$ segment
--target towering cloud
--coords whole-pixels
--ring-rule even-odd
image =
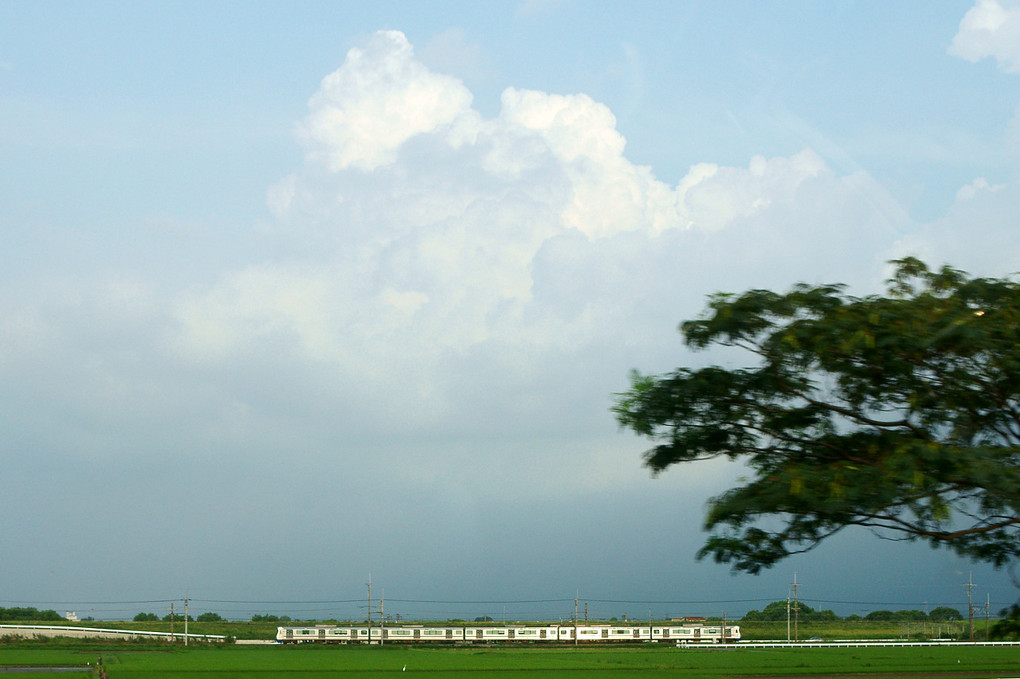
[[[269,351],[320,364],[363,403],[378,399],[380,413],[394,403],[456,429],[458,404],[474,409],[481,389],[494,404],[525,389],[533,401],[563,396],[545,381],[558,370],[590,371],[591,352],[599,354],[602,391],[584,408],[600,412],[611,387],[644,352],[635,341],[663,342],[680,316],[696,312],[707,292],[775,279],[788,284],[791,263],[800,276],[825,273],[833,265],[812,263],[806,252],[870,261],[878,245],[889,241],[890,215],[874,208],[886,198],[867,176],[838,177],[810,149],[788,158],[754,158],[746,168],[698,164],[674,187],[625,157],[625,141],[609,108],[587,97],[507,88],[499,115],[489,120],[470,108],[471,96],[456,79],[432,73],[417,61],[404,35],[387,30],[353,51],[310,100],[308,116],[298,128],[307,152],[306,165],[269,190],[269,201],[295,257],[226,273],[216,287],[184,294],[175,308],[183,331],[176,345],[192,361],[255,360]],[[506,408],[494,405],[489,417]]]
[[[376,34],[364,47],[350,50],[344,65],[323,80],[320,90],[309,102],[311,112],[300,129],[309,144],[311,158],[323,158],[334,171],[350,167],[368,171],[392,161],[395,151],[402,143],[416,135],[432,132],[449,124],[469,108],[472,96],[457,79],[432,73],[413,57],[413,49],[401,32],[385,31]]]

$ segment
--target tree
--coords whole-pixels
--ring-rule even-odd
[[[1014,603],[1011,607],[1000,612],[1000,615],[1004,617],[994,625],[989,636],[994,639],[1013,639],[1020,638],[1020,605]]]
[[[792,602],[783,600],[769,603],[762,611],[750,610],[743,616],[742,621],[777,621],[786,620],[795,615]],[[831,610],[817,610],[802,602],[797,602],[796,616],[800,621],[827,622],[838,620],[838,616]]]
[[[141,612],[134,616],[133,621],[138,622],[147,622],[151,621],[154,622],[160,620],[156,614],[149,612]]]
[[[41,611],[33,607],[14,607],[12,608],[0,608],[0,621],[59,621],[64,619],[54,610],[50,609]]]
[[[893,611],[883,609],[870,612],[863,618],[867,621],[874,622],[888,622],[895,619],[895,614]]]
[[[207,612],[199,615],[197,618],[197,622],[214,622],[223,621],[223,619],[218,613],[212,612]]]
[[[959,610],[951,607],[941,606],[939,607],[933,608],[929,614],[929,619],[934,622],[956,621],[963,620],[963,617]]]
[[[785,295],[766,290],[711,296],[704,316],[680,326],[687,345],[698,350],[718,345],[743,349],[755,359],[751,367],[683,369],[658,377],[633,373],[630,390],[618,395],[613,409],[620,424],[656,442],[646,454],[646,463],[656,474],[674,464],[723,457],[745,463],[754,477],[710,500],[705,525],[710,534],[697,557],[710,556],[738,571],[757,573],[790,555],[809,550],[847,526],[864,526],[887,538],[925,541],[1001,567],[1020,555],[1020,285],[1010,279],[973,278],[948,266],[934,272],[916,258],[896,260],[887,296],[851,297],[842,285],[798,285]]]
[[[910,609],[894,611],[882,609],[870,612],[863,619],[871,622],[921,622],[930,620],[930,616],[923,611],[914,609]]]

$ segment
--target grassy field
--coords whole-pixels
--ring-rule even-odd
[[[0,649],[0,665],[95,665],[100,655],[111,679],[173,679],[189,677],[208,679],[267,679],[275,677],[309,679],[349,677],[406,677],[408,673],[424,674],[433,679],[494,677],[619,678],[655,679],[661,677],[681,677],[693,679],[737,679],[795,677],[855,678],[916,677],[988,678],[1020,676],[1020,648],[957,647],[728,649],[714,648],[680,649],[664,644],[629,647],[557,648],[539,647],[519,648],[321,647],[240,646],[166,647],[125,644],[80,643],[57,647],[52,644],[8,644]],[[23,677],[67,677],[91,675],[45,673],[17,675]]]
[[[877,639],[961,638],[967,635],[968,627],[966,621],[958,621],[942,623],[922,622],[911,622],[834,621],[817,623],[799,623],[796,636],[801,640],[813,637],[819,637],[827,640],[842,639],[872,640]],[[787,640],[787,626],[785,622],[738,622],[744,640]],[[994,621],[975,620],[975,637],[985,638],[986,628],[994,625]]]

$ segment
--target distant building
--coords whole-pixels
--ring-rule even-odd
[[[67,621],[78,622],[79,618],[75,612],[65,612],[64,617]]]

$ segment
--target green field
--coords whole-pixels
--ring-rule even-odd
[[[647,679],[666,677],[745,679],[764,677],[845,677],[849,678],[920,677],[984,678],[1020,676],[1020,648],[1002,647],[784,648],[780,649],[722,648],[679,649],[665,644],[629,647],[555,648],[473,648],[270,646],[219,646],[176,648],[122,644],[82,643],[59,647],[25,644],[0,647],[0,665],[94,665],[101,656],[110,679],[148,679],[198,677],[206,679],[267,679],[275,677],[309,679],[348,677],[403,677],[417,673],[436,679],[495,677],[611,677]],[[20,677],[91,677],[95,674],[37,673],[16,675]]]

